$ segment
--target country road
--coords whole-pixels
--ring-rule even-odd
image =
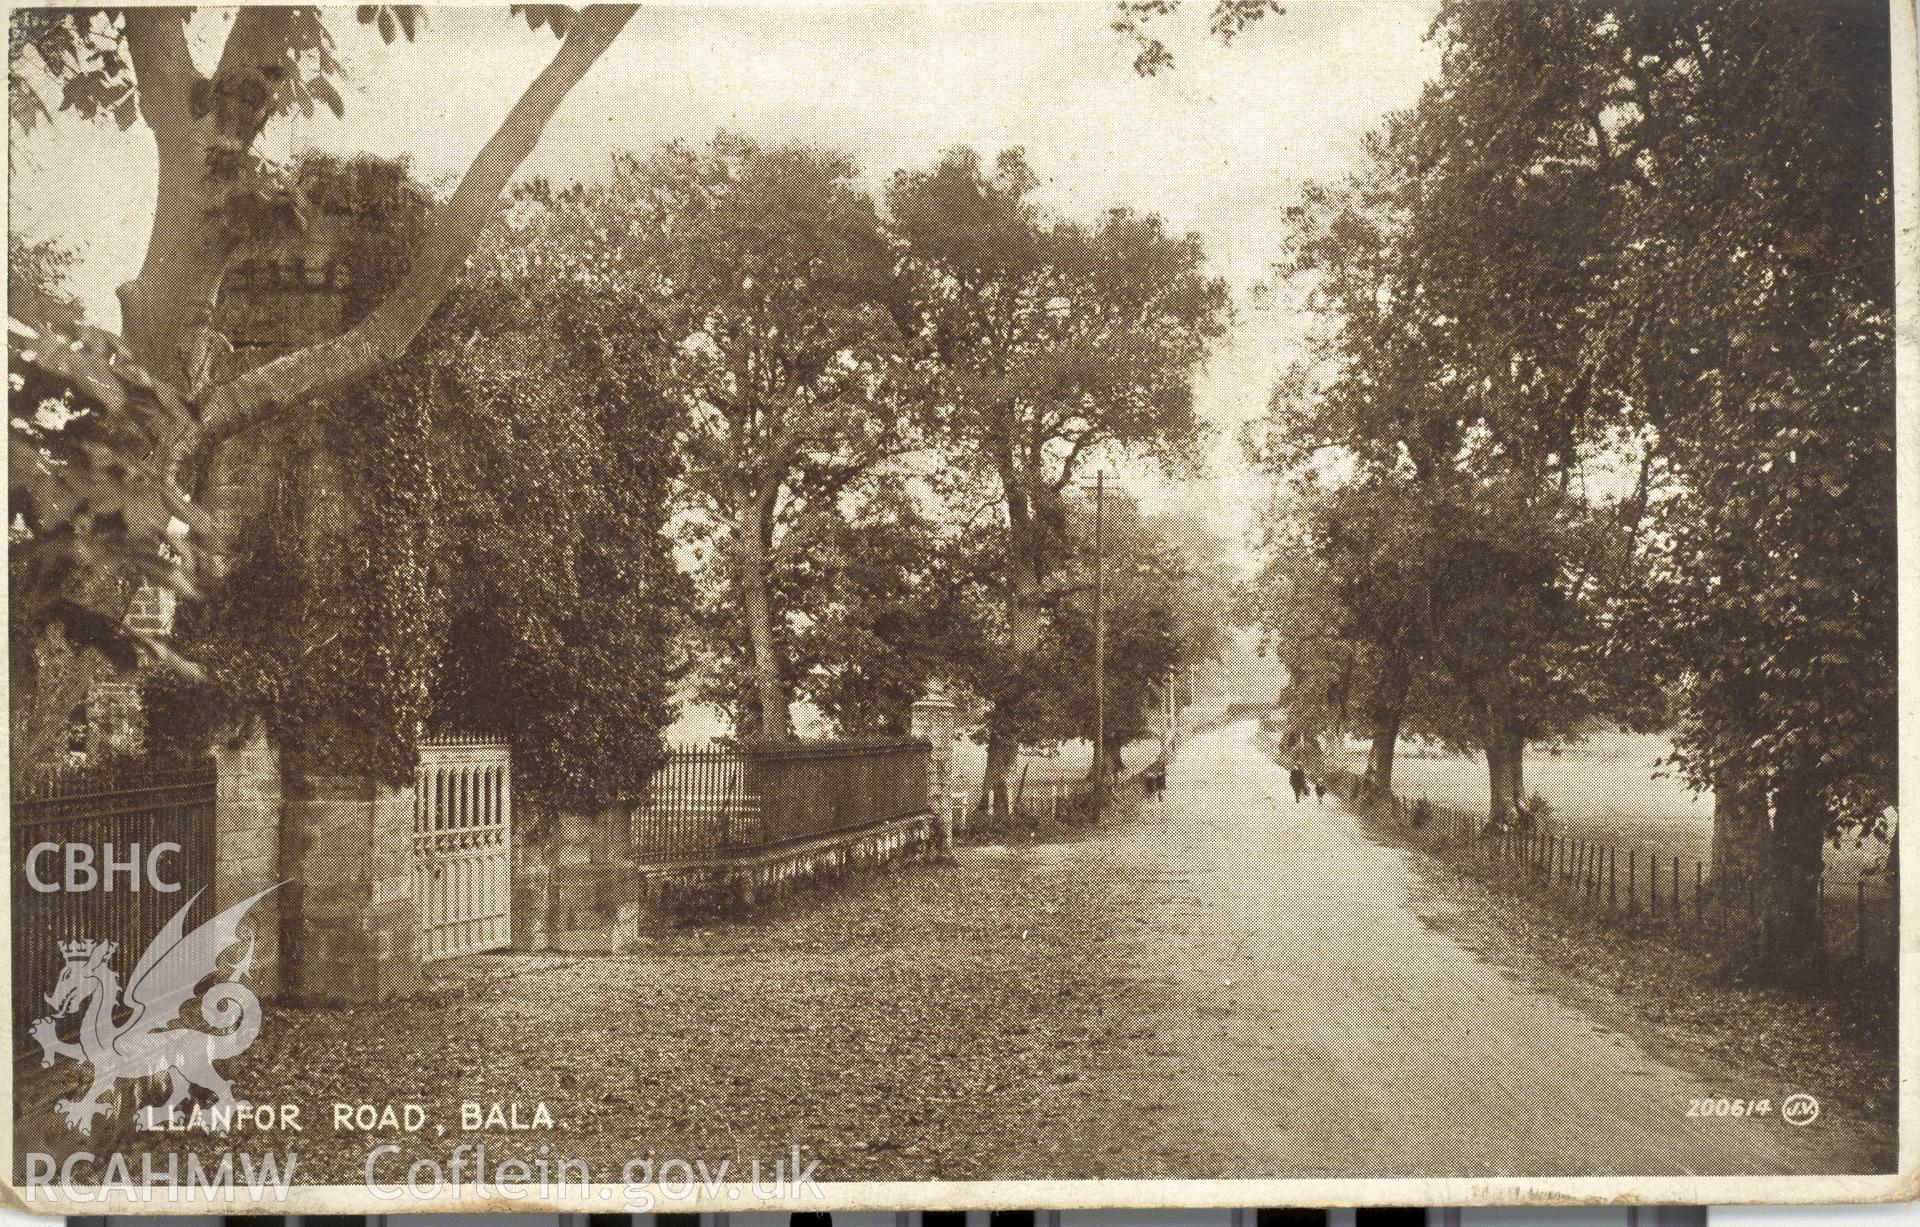
[[[1619,1006],[1587,980],[1506,945],[1454,879],[1420,855],[1376,843],[1334,802],[1298,804],[1240,724],[1192,739],[1176,761],[1166,797],[1097,828],[960,848],[957,862],[857,877],[739,922],[660,932],[642,949],[615,956],[499,954],[435,963],[433,991],[421,999],[353,1010],[277,1006],[230,1074],[247,1099],[300,1103],[315,1126],[296,1140],[304,1179],[360,1180],[373,1148],[395,1142],[406,1156],[483,1143],[491,1157],[578,1157],[609,1182],[634,1155],[730,1164],[735,1172],[801,1150],[825,1180],[1250,1178],[1336,1176],[1833,1173],[1885,1170],[1893,1131],[1864,1125],[1840,1088],[1788,1086]],[[1770,1118],[1687,1118],[1690,1099],[1725,1096],[1782,1098],[1795,1089],[1818,1092],[1823,1113],[1804,1129]],[[336,1104],[422,1105],[424,1130],[327,1128]],[[469,1119],[470,1102],[551,1115],[550,1131]],[[142,1140],[154,1149],[222,1152],[227,1140],[175,1135]]]
[[[1355,816],[1334,800],[1294,802],[1284,771],[1252,744],[1246,724],[1197,737],[1171,770],[1167,800],[1113,838],[1077,849],[1103,862],[1098,872],[1151,885],[1121,943],[1133,974],[1164,983],[1154,1030],[1179,1040],[1176,1061],[1140,1064],[1133,1072],[1163,1081],[1171,1107],[1160,1129],[1181,1136],[1185,1150],[1206,1137],[1238,1175],[1727,1174],[1858,1170],[1875,1146],[1834,1115],[1801,1129],[1773,1117],[1689,1119],[1690,1101],[1723,1096],[1782,1098],[1796,1088],[1745,1079],[1655,1035],[1628,1036],[1450,936],[1452,903],[1417,854],[1369,841]]]

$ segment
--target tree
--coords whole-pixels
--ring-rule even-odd
[[[1763,973],[1794,983],[1811,977],[1818,963],[1817,887],[1823,838],[1849,831],[1883,832],[1893,797],[1895,706],[1890,53],[1886,15],[1854,5],[1773,6],[1705,1],[1657,8],[1451,5],[1442,14],[1463,121],[1449,144],[1468,162],[1486,156],[1485,176],[1576,183],[1581,216],[1554,244],[1593,262],[1580,365],[1588,387],[1614,390],[1600,406],[1643,439],[1653,480],[1642,590],[1620,604],[1616,635],[1646,641],[1636,662],[1653,667],[1683,705],[1675,749],[1683,771],[1716,794],[1715,880],[1736,893],[1760,885]]]
[[[954,509],[908,480],[880,483],[845,516],[815,521],[787,554],[790,569],[806,572],[781,582],[794,596],[793,654],[798,691],[844,735],[903,734],[908,730],[911,706],[936,678],[963,695],[988,683],[992,658],[994,542],[980,539]]]
[[[16,771],[48,760],[20,755],[33,725],[64,727],[69,712],[40,685],[42,674],[72,669],[75,652],[97,653],[125,670],[150,660],[190,674],[195,667],[160,638],[126,625],[123,595],[141,583],[185,597],[197,593],[202,561],[198,546],[175,528],[205,528],[205,520],[153,458],[160,442],[191,422],[191,407],[145,371],[115,337],[85,325],[61,285],[71,253],[9,236],[9,559],[10,719]],[[92,574],[97,582],[78,588],[70,581],[77,571]]]
[[[1646,720],[1677,698],[1676,759],[1691,781],[1716,792],[1715,878],[1725,890],[1761,886],[1764,973],[1795,982],[1813,973],[1822,837],[1884,828],[1893,794],[1894,732],[1890,113],[1885,15],[1843,5],[1782,8],[1725,0],[1656,7],[1461,3],[1446,4],[1434,29],[1447,48],[1443,76],[1374,148],[1400,151],[1400,181],[1382,180],[1372,200],[1405,205],[1386,213],[1377,247],[1414,274],[1348,319],[1392,318],[1410,288],[1420,307],[1401,313],[1409,352],[1426,356],[1473,412],[1446,444],[1498,463],[1479,474],[1534,479],[1501,487],[1500,500],[1543,513],[1509,538],[1555,542],[1570,633],[1527,687],[1540,694],[1585,689],[1600,706]],[[1573,455],[1603,460],[1632,484],[1609,508],[1581,498]],[[1412,389],[1372,372],[1383,403],[1409,403]],[[1479,652],[1447,661],[1449,672],[1485,672]],[[1362,233],[1345,219],[1328,236]]]
[[[1623,23],[1620,36],[1637,56],[1636,110],[1615,140],[1640,170],[1617,191],[1617,231],[1630,245],[1605,357],[1622,368],[1677,493],[1655,505],[1660,545],[1651,562],[1650,629],[1688,713],[1675,741],[1683,769],[1716,796],[1716,880],[1733,893],[1761,888],[1763,973],[1799,983],[1818,971],[1818,884],[1824,839],[1847,833],[1886,834],[1897,785],[1896,549],[1891,78],[1888,16],[1867,6],[1700,4]]]
[[[1093,225],[1047,216],[1030,198],[1038,182],[1019,150],[1003,151],[989,174],[971,149],[948,153],[931,171],[896,173],[886,195],[895,233],[903,244],[909,295],[899,308],[904,330],[938,365],[942,379],[933,427],[949,455],[982,483],[998,503],[1005,543],[1003,669],[990,697],[988,762],[982,791],[1003,794],[1022,737],[1032,732],[1042,702],[1039,654],[1045,613],[1064,554],[1065,496],[1091,456],[1143,451],[1174,467],[1191,458],[1198,433],[1192,405],[1192,373],[1227,322],[1224,284],[1206,274],[1198,237],[1171,234],[1159,218],[1115,208]]]
[[[1391,745],[1416,688],[1445,738],[1478,746],[1488,761],[1490,823],[1503,827],[1519,818],[1526,745],[1572,736],[1613,697],[1591,666],[1593,602],[1587,562],[1613,534],[1617,509],[1583,495],[1586,471],[1606,465],[1612,453],[1596,426],[1610,393],[1584,376],[1573,322],[1590,309],[1589,240],[1556,241],[1556,217],[1577,216],[1578,177],[1513,189],[1458,141],[1462,98],[1445,74],[1414,111],[1394,117],[1367,141],[1363,169],[1342,185],[1310,187],[1293,220],[1287,271],[1326,321],[1307,358],[1277,384],[1265,437],[1256,440],[1256,459],[1283,479],[1306,506],[1298,549],[1314,556],[1322,634],[1338,647],[1321,661],[1336,666],[1340,717],[1365,711],[1376,726],[1372,771],[1391,780]],[[1426,669],[1444,673],[1444,685],[1423,684]]]
[[[1133,67],[1141,76],[1151,76],[1174,65],[1173,56],[1162,40],[1150,33],[1150,23],[1175,13],[1181,6],[1181,0],[1117,0],[1111,27],[1137,45]],[[1209,32],[1223,42],[1229,42],[1245,29],[1267,16],[1285,13],[1279,0],[1215,0],[1209,11]]]
[[[793,673],[790,615],[774,585],[808,523],[833,519],[878,464],[917,446],[913,380],[890,309],[895,263],[871,200],[856,183],[856,166],[843,154],[801,145],[762,148],[746,138],[722,133],[704,150],[673,144],[648,157],[618,154],[610,183],[553,195],[540,224],[577,278],[613,281],[665,339],[662,386],[684,414],[684,481],[693,523],[706,548],[712,653],[752,678],[751,703],[734,709],[745,732],[770,739],[789,736]],[[724,678],[717,697],[734,698]]]
[[[11,16],[10,65],[19,84],[10,89],[11,122],[24,129],[52,114],[36,84],[59,91],[61,109],[128,127],[141,122],[154,138],[159,164],[148,245],[139,273],[120,288],[123,343],[132,360],[199,410],[172,420],[156,447],[163,473],[192,486],[185,474],[205,472],[220,447],[274,415],[298,411],[304,399],[369,374],[404,353],[471,256],[498,198],[565,97],[626,25],[634,6],[593,7],[578,14],[555,5],[520,8],[530,26],[550,28],[563,39],[553,59],[524,91],[448,198],[436,205],[409,275],[350,329],[245,371],[224,370],[214,315],[226,271],[251,245],[300,222],[300,199],[256,148],[271,119],[319,103],[343,112],[330,33],[320,8],[262,6],[239,9],[210,74],[196,67],[186,33],[192,10],[168,8],[24,10]],[[15,734],[16,762],[42,758],[62,730],[66,711],[90,686],[96,658],[83,653],[57,677],[40,675],[28,709],[36,713]],[[412,33],[421,17],[414,6],[362,6],[359,16],[387,41]],[[93,608],[109,602],[115,579],[85,568],[69,576],[73,602]],[[226,510],[213,498],[201,502],[216,522]]]
[[[1144,516],[1133,499],[1108,495],[1104,526],[1105,702],[1101,727],[1105,739],[1090,758],[1088,778],[1124,770],[1123,748],[1149,734],[1164,686],[1189,665],[1217,659],[1224,646],[1232,590],[1219,539],[1186,516]],[[1048,632],[1042,655],[1048,666],[1047,693],[1054,698],[1051,721],[1041,727],[1056,740],[1096,740],[1094,570],[1098,562],[1090,500],[1075,500],[1069,507],[1070,552],[1045,620]]]
[[[407,365],[414,388],[431,397],[433,484],[439,499],[432,579],[447,608],[437,636],[428,725],[439,730],[502,735],[513,744],[516,776],[531,794],[553,802],[595,807],[639,792],[664,757],[663,737],[674,716],[672,697],[688,662],[676,648],[690,616],[691,588],[675,566],[669,523],[681,458],[673,446],[682,425],[678,407],[657,383],[663,359],[651,324],[633,319],[623,296],[509,273],[495,265],[449,299]]]
[[[1429,550],[1433,543],[1416,487],[1384,480],[1327,488],[1313,474],[1294,470],[1279,437],[1253,439],[1255,456],[1282,484],[1260,526],[1264,562],[1246,591],[1243,608],[1263,633],[1263,646],[1285,666],[1289,731],[1302,737],[1341,737],[1356,729],[1371,739],[1364,780],[1376,795],[1391,795],[1397,743],[1405,731],[1418,731],[1466,749],[1473,743],[1460,735],[1466,721],[1454,695],[1431,660],[1423,637],[1433,624],[1424,616],[1432,597]]]

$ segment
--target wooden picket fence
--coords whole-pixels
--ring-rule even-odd
[[[1091,814],[1093,787],[1089,780],[1072,780],[1033,784],[1013,790],[1013,795],[1003,800],[990,793],[986,794],[977,810],[974,804],[976,793],[964,789],[952,793],[950,797],[956,834],[964,834],[976,825],[992,831],[1011,825],[1084,821]],[[1109,782],[1110,797],[1123,789],[1132,786],[1132,776],[1123,776]]]

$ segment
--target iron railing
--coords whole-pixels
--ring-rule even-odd
[[[63,962],[59,943],[79,939],[118,943],[113,963],[125,975],[166,922],[212,880],[216,773],[211,758],[195,760],[134,760],[51,773],[14,788],[10,817],[13,850],[13,1016],[16,1052],[27,1042],[26,1025],[48,1011],[44,995],[54,988]],[[166,885],[180,884],[181,890],[158,890],[146,875],[148,863],[162,844],[178,845],[151,861]],[[211,897],[202,892],[188,921],[191,925],[211,915]],[[81,870],[68,882],[68,848],[73,846],[75,865],[91,865],[92,876]]]
[[[888,739],[860,741],[770,743],[673,749],[630,808],[634,852],[644,859],[686,857],[770,847],[910,816],[927,810],[930,749],[923,740]]]
[[[759,839],[759,797],[749,789],[744,753],[733,747],[672,748],[663,764],[650,776],[643,792],[631,806],[631,832],[634,849],[645,857],[693,856],[755,842]]]
[[[899,819],[928,810],[930,749],[924,741],[904,739],[815,743],[785,743],[750,747],[747,751],[748,779],[760,798],[760,836],[765,844],[778,844]]]

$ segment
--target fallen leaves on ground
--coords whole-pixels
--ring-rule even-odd
[[[486,1143],[490,1164],[511,1156],[585,1159],[599,1178],[614,1180],[632,1157],[729,1163],[742,1177],[756,1159],[769,1179],[776,1160],[821,1159],[816,1179],[988,1179],[1047,1175],[1048,1154],[1077,1144],[1077,1100],[1109,1034],[1124,1024],[1124,984],[1102,973],[1099,950],[1121,904],[1119,884],[1071,873],[1043,846],[1013,850],[963,849],[955,866],[916,865],[801,896],[748,922],[660,934],[641,952],[600,957],[500,954],[431,966],[431,992],[405,1003],[357,1009],[272,1007],[254,1048],[227,1068],[245,1099],[302,1103],[306,1130],[298,1139],[301,1181],[360,1181],[368,1152],[384,1142],[443,1161],[456,1145]],[[334,1131],[331,1104],[424,1104],[428,1121],[421,1133]],[[558,1126],[551,1131],[462,1130],[460,1104],[519,1104],[524,1121],[542,1101]],[[218,1155],[227,1141],[172,1133],[164,1146]],[[380,1168],[383,1180],[404,1179],[403,1159]]]

